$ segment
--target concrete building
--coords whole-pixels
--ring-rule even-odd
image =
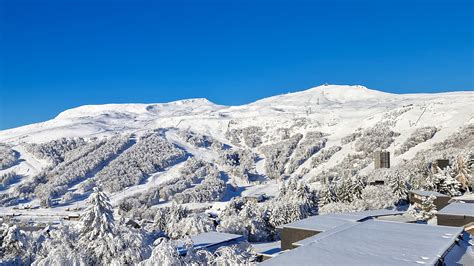
[[[281,226],[277,228],[279,232],[281,241],[281,250],[287,250],[299,246],[294,244],[307,238],[321,233],[346,224],[350,222],[358,222],[382,216],[397,215],[402,215],[403,212],[395,210],[389,210],[383,209],[381,210],[368,211],[339,214],[330,214],[313,216]]]
[[[374,154],[374,163],[375,169],[386,168],[390,168],[390,152],[386,151],[376,151]]]
[[[409,198],[410,204],[415,204],[413,203],[421,204],[423,200],[431,195],[432,195],[436,198],[435,199],[433,203],[435,204],[437,210],[439,210],[448,205],[451,198],[448,196],[435,191],[434,191],[413,190],[409,191]]]
[[[442,209],[437,212],[436,216],[438,225],[455,226],[460,226],[464,227],[474,222],[474,203],[459,203],[453,202],[455,203],[451,203]]]
[[[190,237],[194,244],[194,249],[199,250],[204,249],[210,252],[215,252],[219,247],[232,245],[237,244],[243,241],[246,241],[245,237],[239,235],[212,231],[210,232],[203,233]],[[186,249],[184,245],[184,241],[178,241],[178,251],[180,255],[186,255]]]
[[[421,224],[403,223],[375,220],[371,219],[363,222],[349,222],[295,243],[299,247],[282,253],[263,262],[262,265],[390,265],[417,265],[421,264],[432,265],[452,265],[445,260],[449,253],[451,261],[460,261],[465,252],[452,251],[457,248],[457,242],[462,241],[463,227],[433,226]]]

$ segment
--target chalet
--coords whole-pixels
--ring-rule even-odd
[[[423,200],[431,195],[435,197],[434,202],[433,202],[436,207],[437,211],[448,205],[451,198],[448,196],[435,191],[412,190],[409,191],[409,192],[409,198],[410,204],[415,204],[413,203],[421,204]]]
[[[457,247],[457,242],[462,241],[463,228],[459,227],[437,226],[430,226],[421,224],[401,223],[370,219],[362,222],[356,222],[350,221],[341,226],[332,228],[324,232],[298,242],[298,247],[284,252],[261,263],[265,265],[384,265],[416,265],[420,264],[435,265],[444,265],[447,254],[452,254]],[[457,260],[463,253],[457,258],[450,258]]]
[[[264,193],[253,193],[255,194],[250,194],[242,196],[244,197],[245,201],[250,202],[257,203],[265,201],[269,197]]]
[[[196,235],[190,237],[194,244],[194,250],[206,250],[210,252],[215,252],[219,247],[234,245],[246,240],[244,236],[234,234],[224,233],[212,231],[211,232],[207,232]],[[185,255],[186,251],[185,244],[183,240],[178,242],[178,251],[180,255]]]
[[[76,213],[70,213],[72,214],[68,214],[64,217],[63,218],[63,219],[72,221],[76,221],[80,220],[80,215]]]
[[[459,203],[455,202],[451,203],[437,212],[436,216],[438,225],[455,226],[466,226],[474,222],[474,203]]]
[[[358,222],[382,216],[395,215],[400,215],[404,213],[396,210],[389,210],[383,209],[379,210],[358,212],[338,214],[330,214],[313,216],[291,223],[283,225],[277,228],[279,232],[281,241],[281,250],[288,250],[297,247],[296,243],[299,241],[351,222]]]

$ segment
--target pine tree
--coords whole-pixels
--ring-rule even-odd
[[[188,213],[187,209],[182,207],[180,204],[175,204],[174,201],[170,209],[169,214],[167,218],[167,225],[166,232],[170,235],[174,234],[171,232],[178,226],[180,221],[186,217],[187,217]]]
[[[446,194],[450,196],[456,196],[460,194],[460,184],[453,176],[452,170],[450,167],[446,167],[446,168],[442,170],[438,168],[438,173],[434,174],[434,183],[438,192]]]
[[[16,225],[11,225],[11,226],[4,222],[0,228],[0,264],[7,264],[18,265],[22,264],[22,257],[26,256],[27,242],[26,236],[19,229]]]
[[[320,198],[319,202],[320,206],[323,206],[330,203],[335,202],[337,201],[336,192],[335,194],[335,189],[334,185],[330,184],[324,184],[326,185],[322,185],[322,188],[319,193],[319,198]]]
[[[174,242],[165,238],[160,238],[154,242],[157,243],[156,247],[154,248],[150,257],[146,260],[139,263],[140,266],[145,266],[166,265],[182,265],[182,260],[180,256],[177,251],[177,248]]]
[[[389,184],[388,184],[392,191],[395,197],[401,201],[407,201],[408,195],[408,187],[406,182],[401,176],[398,172],[390,179],[389,180]]]
[[[460,183],[463,190],[469,192],[469,187],[472,186],[471,181],[471,174],[470,170],[463,157],[462,156],[458,156],[453,162],[453,166],[452,167],[455,174],[455,179]]]
[[[79,237],[80,248],[89,254],[89,263],[96,264],[110,262],[114,258],[117,253],[116,243],[114,239],[116,230],[113,217],[113,209],[106,194],[95,187],[88,200],[89,205],[82,215],[80,220],[82,224],[80,231],[80,239]]]
[[[421,208],[420,214],[422,219],[427,221],[434,217],[437,211],[436,210],[436,206],[434,203],[434,201],[436,197],[432,195],[428,196],[430,197],[424,197],[421,204]]]
[[[59,265],[87,265],[87,260],[85,254],[80,250],[76,249],[76,240],[74,232],[69,230],[69,226],[63,226],[56,230],[53,230],[47,234],[48,238],[43,244],[40,254],[36,254],[37,257],[33,264],[34,266]]]
[[[88,200],[89,205],[81,216],[80,220],[82,224],[82,228],[81,230],[80,237],[87,240],[92,241],[98,238],[108,237],[114,234],[115,227],[113,215],[113,209],[110,203],[110,201],[107,195],[96,187],[93,190],[93,191]]]
[[[367,182],[366,177],[360,176],[355,176],[351,181],[351,185],[350,189],[352,196],[352,200],[359,199],[361,198],[362,193],[363,189],[367,186]]]

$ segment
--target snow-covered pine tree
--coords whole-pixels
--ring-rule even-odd
[[[75,265],[79,266],[86,265],[87,261],[85,254],[81,250],[77,250],[75,241],[76,241],[75,235],[73,231],[69,230],[69,227],[65,226],[61,226],[59,229],[49,232],[45,232],[47,237],[42,246],[41,251],[37,255],[36,259],[32,265],[34,266],[61,265]],[[51,230],[49,227],[47,230]]]
[[[90,241],[92,241],[98,238],[102,238],[107,237],[113,235],[115,227],[113,215],[113,208],[107,195],[96,187],[93,190],[93,191],[88,200],[88,206],[85,211],[80,218],[82,225],[80,236],[81,238],[85,238]]]
[[[248,201],[243,207],[239,214],[239,215],[245,223],[246,228],[248,233],[248,238],[250,242],[267,241],[269,238],[269,230],[267,221],[265,219],[263,210],[254,204]]]
[[[322,206],[326,205],[327,204],[332,203],[337,201],[337,198],[335,190],[336,189],[334,185],[331,183],[329,184],[323,184],[321,189],[319,192],[319,205]]]
[[[20,265],[24,263],[23,259],[27,256],[27,246],[28,242],[25,235],[19,229],[17,225],[10,225],[6,223],[3,223],[0,228],[0,265]]]
[[[399,172],[396,172],[389,180],[388,184],[392,191],[394,195],[399,201],[399,203],[402,202],[406,202],[408,198],[408,188],[407,183],[400,174]]]
[[[114,240],[115,232],[115,225],[113,215],[113,209],[107,195],[96,187],[95,187],[88,200],[89,205],[81,216],[80,221],[82,225],[80,230],[79,241],[80,248],[90,255],[88,263],[97,264],[110,262],[115,256],[117,251]]]
[[[436,197],[432,195],[431,195],[428,197],[423,198],[420,208],[420,214],[422,219],[427,221],[433,218],[436,214],[436,206],[434,203],[434,201]]]
[[[169,236],[174,239],[181,238],[188,235],[196,235],[204,232],[215,231],[215,227],[213,222],[206,214],[200,213],[202,214],[193,214],[181,219],[174,228],[170,231],[168,233]]]
[[[145,266],[166,265],[182,265],[182,259],[178,253],[177,248],[174,242],[168,239],[164,238],[160,238],[155,241],[156,245],[152,252],[151,256],[147,259],[139,263],[140,266]]]
[[[367,178],[364,176],[355,175],[351,180],[350,190],[352,195],[352,200],[359,199],[361,198],[362,192],[367,185]]]
[[[171,207],[169,211],[169,214],[167,218],[166,232],[169,234],[179,226],[179,222],[183,219],[188,216],[188,211],[187,209],[182,207],[180,204],[176,204],[173,202]]]
[[[250,265],[255,259],[255,255],[253,250],[249,244],[244,242],[240,244],[231,246],[223,246],[216,250],[215,254],[216,256],[213,262],[213,265],[231,266],[234,265]]]
[[[351,181],[349,177],[343,177],[337,181],[336,186],[336,193],[337,201],[344,202],[348,202],[352,201],[353,196],[351,192]]]
[[[463,190],[468,192],[470,191],[469,187],[473,186],[472,181],[471,173],[469,168],[464,159],[462,156],[459,156],[453,160],[453,162],[452,166],[455,177],[456,180],[460,183],[461,187]]]
[[[450,196],[455,196],[460,195],[460,184],[453,176],[453,172],[452,170],[449,166],[444,169],[442,169],[442,170],[438,168],[438,173],[434,174],[434,180],[436,187],[436,189],[438,192],[446,194]]]

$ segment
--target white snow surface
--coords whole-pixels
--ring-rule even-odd
[[[428,148],[435,143],[442,141],[465,125],[474,123],[474,91],[427,94],[392,94],[366,88],[362,86],[340,85],[323,85],[303,91],[275,96],[240,106],[225,106],[215,104],[205,99],[194,99],[154,104],[120,104],[88,105],[66,110],[53,119],[43,122],[6,130],[0,131],[0,142],[9,145],[20,154],[19,164],[0,172],[17,171],[21,176],[21,180],[0,193],[8,192],[15,186],[29,180],[40,171],[49,166],[46,161],[38,160],[25,149],[25,143],[43,143],[63,137],[81,137],[85,138],[106,137],[116,134],[134,134],[138,137],[150,130],[161,128],[167,128],[165,136],[169,141],[179,146],[195,157],[210,162],[216,161],[218,156],[212,149],[197,148],[182,141],[176,133],[179,130],[188,130],[211,137],[224,143],[235,147],[225,135],[228,130],[257,126],[262,128],[262,146],[281,140],[277,137],[280,128],[287,128],[291,134],[318,131],[328,134],[326,147],[341,145],[343,149],[325,162],[303,176],[309,178],[336,164],[348,154],[355,152],[352,144],[342,145],[340,139],[352,133],[359,128],[364,129],[372,126],[394,112],[401,111],[393,115],[394,125],[393,130],[401,134],[387,150],[394,152],[418,127],[435,126],[440,129],[433,138],[416,146],[399,156],[393,157],[391,164],[395,165],[402,160],[412,158],[417,151]],[[168,167],[165,171],[153,174],[142,184],[128,188],[111,196],[114,205],[122,198],[144,191],[151,186],[157,186],[176,176],[181,164]],[[248,194],[263,192],[270,196],[278,194],[278,185],[274,180],[260,185],[251,184],[242,188],[242,194]],[[249,148],[263,159],[256,164],[258,174],[264,175],[264,157],[257,148]],[[311,161],[310,157],[295,173],[299,173]],[[81,201],[73,203],[80,206]]]
[[[417,127],[434,124],[449,132],[465,124],[474,122],[474,111],[472,106],[474,95],[472,91],[429,94],[391,94],[369,89],[362,86],[324,85],[307,90],[271,97],[241,106],[224,106],[214,104],[205,99],[193,99],[161,104],[121,104],[87,105],[65,111],[52,120],[7,130],[0,131],[0,142],[10,143],[33,142],[43,142],[63,137],[89,137],[103,135],[111,135],[117,132],[140,132],[144,130],[165,127],[189,128],[198,132],[210,134],[218,138],[223,136],[230,120],[236,120],[235,128],[255,125],[276,128],[291,124],[295,118],[307,118],[315,123],[307,126],[314,129],[318,124],[318,129],[333,134],[333,139],[344,136],[359,127],[363,128],[375,124],[380,116],[389,111],[412,104],[413,109],[403,114],[395,128],[410,132],[416,127],[409,127],[409,121],[415,122],[419,117],[424,107],[428,108],[418,122]]]
[[[361,265],[412,265],[423,264],[434,265],[443,254],[450,246],[454,245],[455,241],[462,232],[462,228],[458,227],[437,226],[372,220],[364,222],[351,222],[332,231],[324,232],[313,237],[311,243],[307,243],[303,246],[289,251],[264,262],[263,265],[350,265],[356,262]]]

